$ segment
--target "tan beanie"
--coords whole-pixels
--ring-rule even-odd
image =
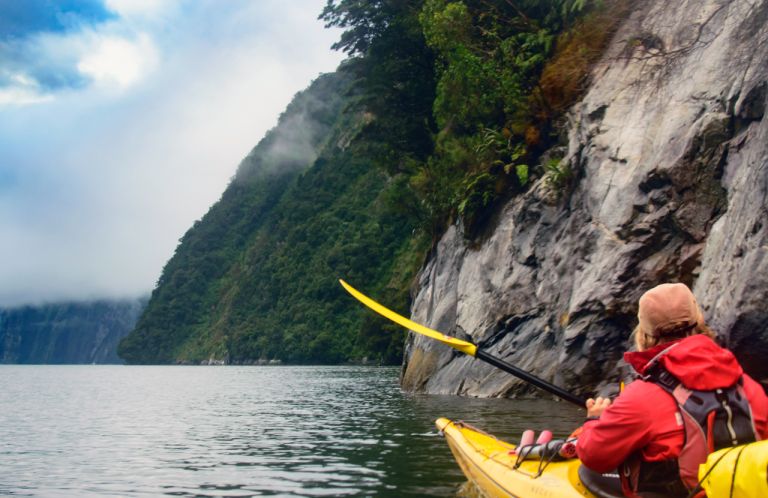
[[[692,328],[694,325],[703,323],[703,317],[693,293],[684,283],[665,283],[657,286],[644,293],[639,302],[638,318],[640,331],[647,335],[658,338],[669,332],[674,332],[687,326]]]

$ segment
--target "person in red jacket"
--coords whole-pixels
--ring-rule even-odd
[[[697,466],[713,448],[710,440],[708,449],[692,449],[694,436],[699,432],[697,424],[686,424],[688,402],[678,396],[679,392],[704,394],[739,391],[735,398],[747,398],[742,403],[748,416],[741,430],[754,440],[768,438],[768,399],[762,387],[745,373],[732,353],[716,344],[713,333],[707,326],[694,296],[685,284],[663,284],[646,292],[639,301],[638,325],[633,334],[637,351],[625,353],[624,360],[639,373],[639,378],[627,386],[613,402],[606,398],[588,399],[587,404],[587,420],[578,439],[577,452],[583,465],[595,472],[604,473],[619,469],[625,496],[685,496],[696,483]],[[659,371],[668,382],[660,382]]]

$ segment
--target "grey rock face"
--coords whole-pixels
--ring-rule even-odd
[[[448,230],[420,274],[412,311],[413,320],[472,341],[496,355],[577,393],[590,394],[602,382],[617,379],[619,362],[636,322],[636,302],[645,289],[666,281],[682,281],[692,286],[710,324],[739,356],[749,373],[759,379],[768,378],[768,180],[768,123],[764,118],[768,86],[768,1],[716,0],[670,2],[657,0],[643,2],[618,31],[603,60],[594,70],[592,87],[569,115],[568,147],[564,162],[576,176],[570,188],[554,188],[545,176],[528,192],[504,205],[494,232],[480,244],[468,245],[458,226]],[[405,389],[476,396],[508,396],[531,389],[514,378],[427,338],[411,336],[408,342],[402,380]]]

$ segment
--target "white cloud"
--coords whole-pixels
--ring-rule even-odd
[[[118,14],[123,17],[140,16],[145,16],[152,17],[166,12],[177,6],[179,0],[106,0],[105,3],[108,9]]]
[[[139,81],[156,66],[158,59],[157,52],[149,36],[145,33],[141,33],[133,40],[111,36],[94,36],[90,44],[92,48],[81,59],[77,65],[77,69],[83,74],[91,78],[98,85],[116,85],[122,88],[127,87]]]

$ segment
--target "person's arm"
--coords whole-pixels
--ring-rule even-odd
[[[599,415],[599,418],[589,420],[584,424],[582,433],[578,437],[577,449],[578,457],[585,466],[596,472],[607,472],[615,469],[628,458],[630,454],[647,445],[651,437],[651,422],[648,409],[647,386],[643,382],[637,381],[630,384],[616,399],[610,406],[599,398],[588,404],[588,414]]]

